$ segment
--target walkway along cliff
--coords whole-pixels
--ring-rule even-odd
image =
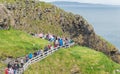
[[[48,56],[52,54],[59,49],[64,48],[68,48],[74,45],[75,44],[73,40],[69,39],[65,38],[67,39],[56,37],[58,36],[54,36],[49,34],[46,35],[40,34],[36,36],[34,37],[36,37],[48,40],[50,43],[47,47],[44,48],[44,50],[39,49],[37,52],[34,52],[34,56],[32,53],[28,54],[24,59],[23,56],[20,60],[16,60],[9,62],[7,68],[5,70],[5,74],[10,74],[8,73],[12,74],[14,73],[15,74],[23,74],[24,72],[29,66],[30,65],[40,61]],[[50,44],[55,43],[52,45]],[[20,62],[18,61],[23,60]],[[26,61],[23,61],[24,60]]]
[[[11,3],[3,2],[5,3],[0,5],[2,5],[0,8],[0,28],[3,29],[8,29],[12,27],[12,28],[22,30],[29,33],[37,33],[41,32],[48,33],[53,33],[53,34],[67,37],[68,36],[74,40],[74,41],[80,45],[95,49],[97,51],[103,52],[104,53],[110,57],[113,60],[118,63],[120,63],[120,54],[117,48],[99,36],[95,33],[93,28],[83,17],[79,15],[75,15],[71,13],[66,12],[63,10],[51,4],[46,3],[37,1],[29,0],[24,0],[20,1],[15,1]],[[11,16],[6,16],[9,15]],[[13,18],[10,18],[11,17]]]
[[[16,74],[23,74],[24,72],[28,67],[30,65],[39,61],[40,61],[45,58],[52,54],[59,49],[63,47],[56,47],[58,48],[54,48],[47,51],[42,54],[44,55],[39,55],[31,59],[27,62],[24,64],[23,68],[22,68],[16,72],[18,73]],[[73,46],[75,44],[73,43],[72,43],[68,46]],[[47,53],[47,54],[46,55],[46,53]]]

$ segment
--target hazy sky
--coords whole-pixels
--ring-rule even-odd
[[[39,0],[42,1],[50,2],[53,1],[70,1],[75,2],[88,3],[93,3],[106,4],[119,5],[120,5],[120,0]]]

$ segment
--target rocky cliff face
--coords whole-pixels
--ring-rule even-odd
[[[97,51],[98,51],[102,52],[111,57],[111,59],[118,63],[120,63],[120,54],[117,48],[116,48],[111,44],[96,34],[93,28],[82,16],[78,15],[73,15],[74,18],[71,17],[70,14],[68,14],[69,18],[65,17],[64,16],[64,21],[60,21],[63,23],[59,23],[63,26],[61,26],[64,31],[65,32],[69,33],[69,34],[74,41],[80,45],[95,49]]]
[[[14,21],[12,13],[2,4],[0,4],[0,29],[9,29],[9,27],[14,25]]]
[[[79,15],[75,15],[71,13],[68,13],[58,8],[57,7],[50,4],[47,4],[43,2],[41,2],[30,0],[25,0],[21,1],[17,1],[11,4],[1,5],[0,6],[0,27],[4,29],[8,29],[10,25],[10,23],[13,28],[25,31],[29,33],[37,33],[42,32],[49,33],[49,32],[54,34],[58,35],[58,34],[65,37],[68,36],[72,38],[76,42],[80,45],[95,49],[96,51],[100,51],[106,54],[112,58],[115,61],[119,63],[120,63],[120,56],[118,50],[112,45],[103,39],[95,33],[93,28],[83,17]]]

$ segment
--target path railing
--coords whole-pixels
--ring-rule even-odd
[[[41,54],[35,57],[33,57],[33,58],[28,60],[23,66],[23,67],[18,70],[17,69],[17,74],[23,74],[23,73],[28,67],[30,65],[39,61],[40,61],[48,56],[52,54],[56,51],[61,48],[65,47],[67,46],[59,46],[55,48],[54,47],[51,49],[45,52],[44,52]],[[75,44],[74,42],[70,44],[68,44],[70,45],[66,47],[69,47]]]

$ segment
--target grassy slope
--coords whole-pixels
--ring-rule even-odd
[[[0,0],[0,3],[4,3],[5,1],[11,3],[15,2],[13,1],[15,0]]]
[[[27,54],[30,52],[32,52],[36,50],[36,49],[43,48],[48,42],[44,40],[36,38],[34,38],[28,34],[20,31],[12,30],[0,30],[0,58],[3,59],[9,56],[15,57],[19,57]]]
[[[40,48],[42,48],[49,43],[48,42],[48,41],[41,39],[32,37],[32,36],[28,34],[21,31],[13,30],[0,30],[0,61],[6,58],[7,57],[11,57],[15,58],[17,57],[24,56],[30,52],[33,52]],[[0,62],[0,70],[4,68],[6,65]]]
[[[30,66],[29,69],[23,74],[71,74],[71,70],[78,71],[80,72],[78,74],[106,74],[113,74],[113,70],[115,70],[119,68],[120,68],[120,65],[117,64],[112,61],[106,57],[103,53],[97,52],[88,48],[84,47],[74,46],[76,47],[74,47],[67,49],[62,49],[58,51],[54,54],[43,60]]]

